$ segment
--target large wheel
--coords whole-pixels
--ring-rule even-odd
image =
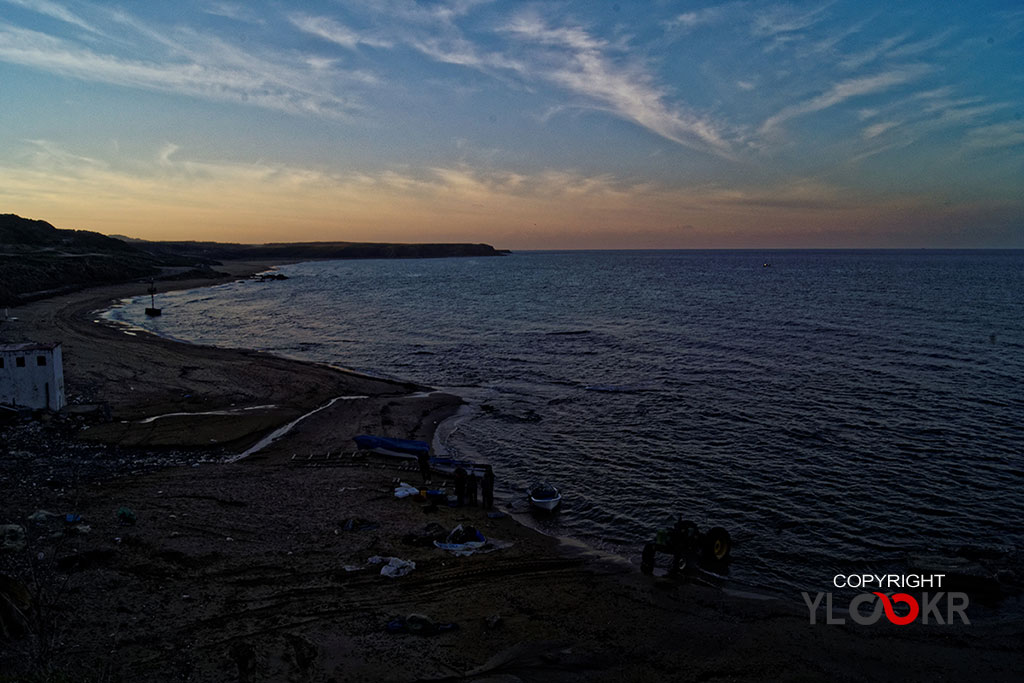
[[[703,551],[706,558],[713,561],[723,561],[728,558],[731,550],[731,540],[727,531],[721,527],[713,527],[704,537]]]
[[[648,542],[644,546],[641,559],[641,570],[642,574],[649,575],[653,574],[655,563],[655,547],[653,543]]]

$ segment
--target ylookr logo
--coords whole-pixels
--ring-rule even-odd
[[[901,626],[909,624],[919,619],[924,624],[952,624],[956,616],[965,624],[971,623],[966,614],[969,599],[966,593],[954,592],[922,593],[919,598],[903,591],[891,594],[877,590],[854,596],[849,603],[847,612],[853,622],[864,625],[876,624],[884,616],[890,623]],[[837,575],[832,583],[838,588],[941,588],[944,574],[928,575]],[[812,625],[817,623],[818,612],[823,600],[827,625],[846,624],[846,618],[836,616],[832,593],[818,593],[812,598],[809,593],[803,591],[802,595],[809,610],[809,618]],[[870,607],[869,615],[861,611],[863,607]]]

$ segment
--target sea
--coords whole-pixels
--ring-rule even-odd
[[[789,251],[521,251],[503,257],[306,262],[278,268],[288,280],[246,281],[157,295],[163,317],[145,317],[149,296],[122,302],[107,317],[179,340],[262,351],[417,382],[459,394],[468,406],[440,432],[440,448],[459,457],[491,463],[496,471],[498,503],[546,533],[571,537],[636,562],[643,543],[680,516],[702,527],[723,526],[733,537],[732,563],[720,574],[730,587],[798,600],[801,592],[831,591],[834,574],[911,573],[930,557],[1009,562],[1024,545],[1024,251],[795,250]],[[526,515],[526,490],[536,481],[552,482],[564,495],[561,511],[545,518]]]

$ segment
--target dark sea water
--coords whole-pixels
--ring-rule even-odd
[[[229,346],[246,346],[450,389],[471,401],[471,411],[445,439],[449,451],[494,463],[504,503],[519,510],[526,485],[541,478],[560,486],[566,498],[561,513],[536,525],[635,558],[653,529],[680,513],[704,526],[727,526],[736,542],[729,583],[799,599],[799,591],[828,591],[835,573],[904,571],[915,552],[954,556],[964,544],[1012,556],[1024,540],[1024,252],[843,251],[703,252],[522,252],[504,258],[317,262],[282,267],[286,282],[240,282],[207,289],[159,295],[163,318],[146,320],[141,298],[111,315],[177,339]]]

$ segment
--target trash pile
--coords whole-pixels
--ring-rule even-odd
[[[413,496],[418,496],[420,493],[420,489],[405,482],[400,482],[394,491],[395,498],[405,498]]]
[[[490,552],[511,547],[512,543],[492,539],[488,540],[479,530],[471,526],[464,526],[460,524],[449,533],[443,542],[436,540],[432,544],[437,548],[448,552],[456,556],[462,557]]]
[[[373,556],[368,559],[367,564],[372,565],[384,564],[380,572],[381,575],[391,578],[399,578],[408,574],[416,568],[416,563],[410,560],[406,560],[396,557]]]

